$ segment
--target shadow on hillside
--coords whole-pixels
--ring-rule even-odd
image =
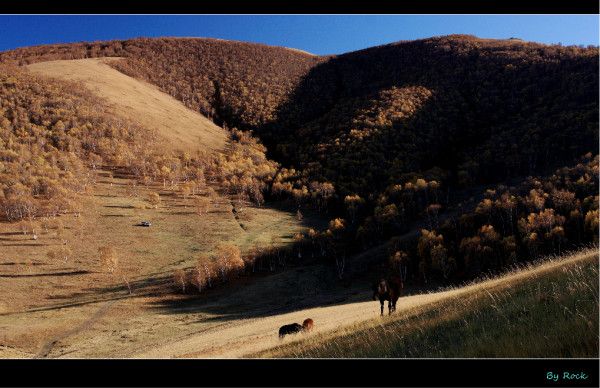
[[[358,171],[363,179],[358,186],[348,185],[348,190],[365,196],[389,185],[390,170],[402,164],[404,172],[417,173],[440,167],[449,172],[451,184],[458,182],[458,170],[474,155],[490,152],[490,159],[482,159],[478,179],[489,184],[499,183],[510,177],[551,171],[565,161],[570,161],[586,152],[587,146],[575,136],[568,137],[569,146],[559,144],[563,137],[557,137],[556,141],[534,144],[538,149],[529,160],[524,156],[532,144],[522,131],[524,116],[530,126],[549,126],[540,119],[546,112],[525,108],[546,106],[538,100],[543,97],[551,105],[553,96],[565,91],[549,76],[569,69],[578,74],[582,71],[576,58],[565,58],[561,61],[532,61],[525,66],[521,66],[522,59],[510,49],[481,46],[481,53],[467,55],[471,43],[431,39],[380,46],[332,57],[311,68],[291,94],[276,110],[275,120],[254,131],[267,147],[269,156],[285,166],[311,170],[318,179],[340,184],[355,180]],[[351,129],[370,128],[376,118],[363,119],[381,97],[377,93],[394,88],[407,88],[424,87],[434,94],[407,117],[394,120],[391,128],[379,129],[373,134],[344,143],[344,137],[349,136]],[[537,90],[531,86],[532,74],[541,76]],[[511,63],[515,70],[506,72],[507,63]],[[551,136],[550,129],[544,129],[544,135]]]
[[[158,300],[152,303],[152,307],[161,313],[176,314],[199,314],[199,321],[224,321],[272,316],[311,308],[371,301],[375,307],[379,306],[379,301],[372,301],[372,285],[375,279],[379,279],[384,271],[380,265],[388,256],[387,245],[370,250],[371,256],[366,259],[364,254],[349,258],[346,264],[348,272],[339,280],[334,265],[320,264],[308,264],[290,267],[275,273],[261,273],[245,276],[232,282],[199,293],[195,290],[191,291],[191,295],[173,294],[175,287],[169,279],[165,284],[170,288],[172,297]],[[407,286],[404,291],[404,296],[420,293],[423,289]]]
[[[277,108],[274,121],[255,131],[267,147],[271,157],[285,165],[292,164],[296,166],[319,161],[329,173],[338,174],[349,177],[355,177],[361,167],[367,167],[377,161],[382,170],[390,163],[399,150],[389,149],[382,158],[376,160],[367,155],[346,164],[334,163],[341,155],[350,160],[356,150],[336,150],[326,157],[318,153],[323,144],[334,143],[341,134],[347,134],[354,125],[353,120],[361,112],[369,111],[378,99],[378,93],[393,87],[402,88],[421,86],[434,92],[435,103],[431,103],[431,99],[413,113],[396,124],[403,127],[419,126],[419,122],[426,121],[433,128],[447,128],[452,119],[464,118],[469,112],[439,111],[452,103],[456,98],[467,99],[469,94],[448,97],[436,91],[449,88],[443,80],[456,78],[455,69],[463,69],[466,75],[469,62],[465,59],[459,66],[439,66],[440,52],[420,41],[396,45],[381,46],[333,57],[311,68],[292,93],[289,99]],[[411,144],[415,169],[426,169],[436,165],[438,155],[455,144],[469,145],[473,139],[452,137],[452,131],[443,131],[433,136],[411,139],[409,143],[420,142],[424,144]],[[386,144],[391,135],[386,129],[359,141],[365,146]],[[381,177],[373,177],[367,186],[372,189],[387,184],[385,171],[381,171]],[[418,62],[436,72],[436,77],[424,77],[421,71],[414,71]],[[426,157],[419,158],[415,150],[427,149]],[[282,148],[286,150],[286,155],[278,154],[277,150]],[[374,150],[380,147],[369,147]],[[398,128],[390,128],[393,132]]]
[[[36,277],[49,277],[60,276],[58,277],[67,276],[71,276],[87,274],[92,273],[92,271],[84,270],[76,270],[74,271],[52,272],[46,273],[24,274],[0,274],[0,278],[13,278]]]
[[[313,265],[284,270],[278,273],[257,275],[236,280],[231,284],[226,284],[199,294],[194,289],[195,295],[183,295],[173,298],[166,298],[153,303],[152,307],[161,313],[176,314],[199,314],[199,321],[227,321],[248,318],[267,317],[302,310],[308,308],[367,301],[372,296],[368,285],[361,281],[347,282],[341,283],[335,278],[334,269],[321,265]],[[205,319],[206,314],[211,317]]]

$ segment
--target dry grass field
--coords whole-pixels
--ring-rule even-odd
[[[256,353],[252,357],[302,357],[306,358],[371,357],[478,357],[597,357],[599,349],[598,324],[598,251],[596,247],[527,266],[510,272],[505,275],[438,292],[407,296],[399,300],[397,314],[380,318],[340,322],[340,327]],[[367,303],[354,305],[356,315],[362,308],[364,316],[368,313]]]
[[[142,186],[125,173],[107,167],[99,173],[91,193],[81,197],[81,212],[17,223],[0,222],[0,286],[4,292],[0,304],[0,357],[115,357],[132,356],[170,340],[222,325],[219,320],[229,315],[223,311],[202,313],[202,309],[185,312],[189,303],[205,304],[221,294],[218,309],[230,307],[239,312],[241,298],[219,290],[198,291],[188,289],[186,295],[178,295],[173,276],[176,270],[193,268],[199,260],[209,260],[215,249],[224,244],[240,248],[242,255],[255,247],[278,246],[292,242],[293,235],[313,225],[310,215],[299,221],[294,211],[281,210],[270,206],[257,207],[219,193],[219,187],[208,185],[195,195],[184,196],[180,190],[159,184]],[[45,75],[79,82],[113,105],[115,114],[155,130],[164,137],[163,144],[168,148],[190,151],[222,150],[226,145],[226,131],[152,86],[124,75],[106,65],[103,60],[88,59],[72,61],[54,61],[32,65],[29,70]],[[105,263],[99,250],[113,247],[117,262]],[[208,198],[208,207],[198,215],[195,199],[199,197]],[[152,203],[150,196],[159,194],[159,204]],[[142,221],[151,221],[152,227],[137,226]],[[253,314],[260,313],[260,307],[250,305]],[[241,278],[240,285],[249,280]]]
[[[418,281],[414,275],[392,316],[379,317],[379,302],[371,301],[372,270],[390,255],[391,243],[375,244],[359,254],[344,256],[345,278],[341,281],[332,262],[306,260],[308,265],[286,266],[226,280],[225,284],[199,291],[188,281],[183,292],[175,274],[208,262],[223,245],[238,248],[243,256],[258,247],[282,247],[294,242],[295,235],[310,228],[324,232],[333,214],[324,207],[320,216],[302,208],[303,218],[279,202],[257,206],[225,193],[225,182],[220,188],[213,177],[192,194],[167,180],[142,186],[126,171],[103,165],[87,193],[78,195],[80,211],[14,222],[0,221],[0,358],[182,358],[291,357],[549,357],[598,356],[598,247],[546,260],[458,287],[435,290],[412,287]],[[110,104],[113,114],[159,133],[166,151],[217,152],[234,148],[235,140],[227,144],[228,132],[150,84],[129,77],[106,64],[119,58],[44,61],[26,66],[32,73],[77,82]],[[278,339],[279,326],[312,318],[315,323],[314,332]],[[415,227],[396,236],[396,244],[420,237]],[[439,223],[453,214],[451,210],[435,220]],[[242,153],[243,161],[253,160]],[[139,225],[149,220],[151,227]]]
[[[97,59],[65,60],[36,63],[28,66],[29,70],[35,73],[56,78],[73,81],[81,81],[85,87],[91,89],[94,93],[108,101],[113,107],[116,114],[138,123],[147,128],[155,129],[165,140],[164,145],[168,148],[190,151],[194,151],[198,149],[211,150],[222,150],[226,143],[228,133],[205,117],[185,107],[181,102],[162,92],[155,86],[125,75],[106,64],[107,61],[120,60],[116,58]]]
[[[294,235],[312,225],[309,215],[299,222],[295,213],[270,206],[257,207],[220,193],[220,188],[210,184],[195,195],[184,195],[178,188],[159,185],[140,186],[126,173],[106,167],[98,176],[91,193],[81,196],[81,212],[17,223],[0,222],[0,286],[4,292],[0,304],[0,357],[106,356],[111,357],[128,356],[156,343],[198,330],[190,322],[202,320],[202,327],[216,315],[191,313],[182,318],[175,314],[180,298],[207,301],[215,291],[205,291],[206,296],[188,288],[186,296],[179,296],[173,276],[176,270],[193,268],[200,260],[211,260],[209,256],[222,244],[238,247],[243,255],[255,247],[278,246],[291,242]],[[193,112],[155,87],[124,75],[105,64],[106,60],[86,59],[71,61],[57,61],[34,64],[28,69],[42,75],[77,81],[111,104],[116,115],[140,123],[143,127],[156,130],[164,139],[165,148],[190,151],[221,151],[226,145],[226,132],[201,115]],[[116,262],[104,262],[100,249],[114,248]],[[196,201],[200,197],[208,198],[209,206],[199,214]],[[139,227],[140,221],[151,221],[152,227]],[[156,193],[160,199],[158,205],[150,199]]]
[[[291,241],[293,235],[305,227],[292,213],[266,207],[256,208],[249,205],[238,209],[238,220],[233,216],[231,203],[226,197],[218,197],[212,201],[208,213],[200,215],[196,213],[192,197],[185,199],[175,192],[156,187],[135,187],[130,179],[102,177],[97,184],[95,193],[87,199],[80,216],[69,214],[38,224],[35,241],[30,231],[25,235],[16,223],[0,223],[0,286],[4,290],[0,310],[0,353],[6,357],[22,355],[34,356],[51,339],[85,328],[96,339],[96,330],[105,330],[115,324],[130,328],[131,320],[141,313],[144,318],[138,317],[146,328],[152,330],[155,325],[149,317],[157,313],[152,304],[173,293],[172,275],[175,269],[193,267],[202,254],[210,254],[219,244],[228,243],[238,246],[245,254],[251,247],[284,244]],[[119,271],[111,274],[102,263],[98,251],[103,246],[113,246],[117,252]],[[150,192],[158,192],[162,199],[161,204],[155,209],[145,199]],[[117,355],[118,346],[108,343],[106,353]],[[144,220],[149,220],[153,226],[146,228],[135,225]],[[60,252],[59,257],[54,257],[48,252]],[[61,249],[66,249],[67,255],[63,258]],[[131,286],[132,294],[128,291],[126,281]]]

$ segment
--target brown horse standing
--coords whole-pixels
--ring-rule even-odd
[[[388,303],[388,307],[389,315],[396,310],[396,303],[401,294],[403,287],[403,283],[400,277],[394,276],[387,279],[383,278],[377,283],[373,287],[373,300],[379,299],[381,306],[381,316],[383,316],[384,308],[384,303],[387,299]]]

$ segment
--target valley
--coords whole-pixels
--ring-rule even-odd
[[[0,358],[228,358],[253,357],[413,357],[437,355],[461,356],[449,350],[442,328],[461,336],[460,318],[496,322],[505,310],[489,311],[488,297],[498,296],[510,315],[522,307],[529,327],[541,322],[560,336],[575,327],[586,340],[552,349],[552,357],[597,355],[598,304],[562,321],[552,319],[561,303],[571,303],[574,289],[596,299],[598,224],[598,49],[454,35],[390,44],[334,56],[318,56],[294,49],[214,39],[160,38],[29,47],[0,53]],[[379,317],[379,302],[371,301],[373,281],[394,276],[401,278],[405,289],[393,316]],[[490,351],[490,343],[471,343],[462,353],[496,357],[539,355],[535,346]],[[279,326],[312,318],[315,331],[280,340],[276,336]],[[533,286],[561,288],[561,295],[536,294]],[[425,332],[440,343],[415,346]],[[550,301],[546,310],[535,310],[541,300]],[[532,331],[524,341],[538,338]]]

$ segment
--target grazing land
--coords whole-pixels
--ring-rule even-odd
[[[375,318],[352,324],[338,323],[341,327],[313,336],[257,353],[261,357],[305,357],[312,358],[363,357],[430,358],[479,357],[588,357],[598,354],[598,251],[594,248],[513,271],[503,276],[444,291],[421,295],[408,296],[399,300],[399,313],[380,319]],[[358,311],[361,304],[354,304]]]
[[[136,318],[146,330],[157,330],[151,317],[164,318],[165,328],[176,315],[161,313],[151,305],[175,293],[172,276],[175,269],[193,267],[201,257],[207,260],[216,247],[222,244],[235,244],[245,253],[256,246],[282,245],[291,242],[294,234],[307,227],[297,220],[293,212],[249,205],[238,211],[238,221],[233,215],[231,202],[223,197],[214,198],[206,214],[197,215],[192,197],[185,199],[161,187],[134,186],[132,179],[101,176],[93,195],[88,198],[79,216],[68,214],[57,218],[46,230],[42,229],[35,240],[30,233],[24,233],[14,224],[0,223],[0,284],[4,294],[0,308],[0,354],[9,357],[13,355],[34,356],[49,341],[81,326],[83,334],[99,341],[98,332],[108,331],[119,342],[118,334]],[[120,274],[108,273],[100,259],[99,247],[114,246],[119,258]],[[145,200],[147,193],[158,192],[162,198],[161,204],[155,209]],[[89,355],[110,356],[111,349],[117,352],[118,344],[107,342],[104,354],[98,348]],[[64,245],[68,247],[68,256],[49,257],[48,252],[59,252]],[[153,225],[147,229],[136,225],[143,220],[150,220]],[[59,349],[63,341],[70,340],[73,333],[55,345]],[[53,348],[49,355],[62,354]],[[125,280],[133,290],[130,295]],[[186,320],[192,319],[196,314],[190,314]]]
[[[385,45],[340,55],[318,56],[292,49],[216,39],[162,38],[29,47],[0,53],[0,358],[265,357],[598,357],[598,237],[599,233],[598,84],[598,49],[454,35]],[[405,290],[392,316],[379,317],[379,302],[371,300],[373,283],[393,278],[402,282]],[[277,338],[280,326],[314,320],[314,331]]]

